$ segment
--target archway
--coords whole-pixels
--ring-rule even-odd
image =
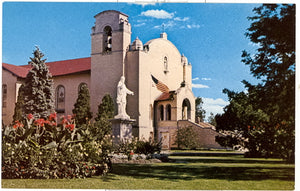
[[[182,120],[190,120],[191,118],[191,106],[190,102],[187,98],[183,100],[182,107]]]

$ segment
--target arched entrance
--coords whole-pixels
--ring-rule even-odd
[[[191,106],[190,102],[187,98],[183,100],[182,107],[182,120],[190,120],[191,118]]]

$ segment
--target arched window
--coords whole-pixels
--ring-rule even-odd
[[[168,59],[165,55],[164,60],[164,72],[167,73],[168,71]]]
[[[163,121],[164,119],[164,106],[162,105],[160,105],[159,110],[159,117],[160,121]]]
[[[183,100],[182,107],[182,119],[185,120],[190,120],[191,118],[191,106],[190,102],[187,98]]]
[[[166,120],[171,120],[171,106],[169,103],[166,107]]]
[[[106,26],[104,29],[103,40],[103,52],[111,52],[112,50],[112,30],[110,26]]]
[[[57,113],[64,113],[65,111],[65,90],[64,86],[60,85],[56,88],[56,109]]]
[[[79,93],[82,87],[87,87],[87,84],[83,82],[84,83],[80,83],[78,87],[78,93]]]
[[[2,108],[6,108],[7,106],[7,102],[6,104],[7,98],[7,86],[8,85],[4,84],[2,86]]]

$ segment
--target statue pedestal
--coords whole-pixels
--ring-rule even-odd
[[[114,143],[118,143],[120,140],[131,139],[133,138],[132,133],[132,124],[136,122],[136,120],[132,119],[119,119],[115,118],[110,120],[112,123],[112,133],[114,137],[113,141]]]

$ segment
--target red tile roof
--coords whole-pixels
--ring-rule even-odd
[[[162,101],[169,100],[175,98],[173,96],[175,92],[176,91],[168,91],[170,92],[165,92],[160,95],[155,101]]]
[[[47,62],[46,64],[49,68],[50,73],[54,76],[58,76],[72,74],[81,72],[90,71],[91,67],[91,59],[92,58],[88,57],[87,58],[83,58],[67,60],[52,62]],[[30,65],[15,66],[10,64],[2,63],[2,67],[17,76],[23,78],[25,78],[27,74],[31,67]]]
[[[31,68],[25,67],[17,66],[5,63],[2,63],[2,67],[3,69],[8,71],[19,77],[24,78],[25,78],[27,74],[30,69]]]

